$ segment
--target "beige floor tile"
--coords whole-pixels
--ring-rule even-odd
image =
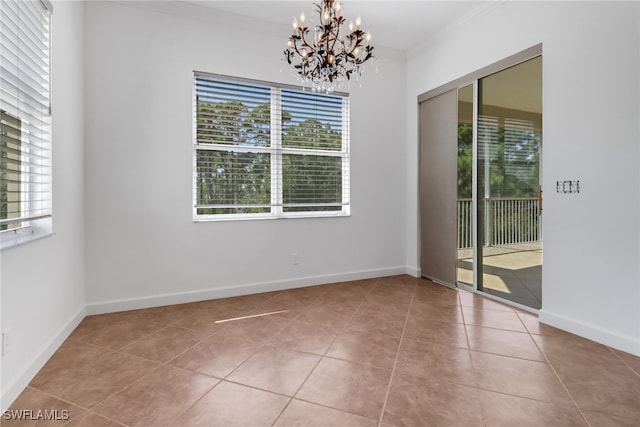
[[[222,381],[194,405],[173,420],[171,426],[192,427],[268,427],[272,425],[289,401],[287,397],[245,386]]]
[[[366,298],[377,299],[382,298],[395,303],[399,303],[403,302],[408,304],[412,299],[416,286],[415,284],[387,283],[381,282],[374,285]]]
[[[269,340],[269,345],[288,348],[305,352],[314,353],[321,355],[325,353],[334,340],[338,331],[334,329],[323,326],[310,323],[293,320]]]
[[[169,325],[173,324],[193,314],[198,311],[200,306],[199,303],[188,303],[182,304],[164,306],[131,311],[131,315],[143,320]]]
[[[598,427],[638,427],[639,424],[637,420],[632,420],[605,414],[587,411],[583,411],[584,416],[591,426]]]
[[[250,295],[246,295],[224,298],[208,300],[200,302],[199,307],[210,312],[213,315],[220,318],[228,316],[232,312],[239,314],[243,312],[251,311],[260,304],[276,295],[279,292],[271,292],[269,293],[265,293]]]
[[[274,311],[299,308],[307,307],[319,298],[322,292],[316,290],[304,288],[300,288],[280,292],[276,295],[262,303],[261,303],[259,307],[268,311]]]
[[[465,328],[463,324],[453,322],[441,321],[414,315],[409,315],[406,326],[404,336],[405,338],[432,343],[440,345],[453,346],[464,348],[468,348],[467,336]]]
[[[427,320],[428,321],[459,323],[464,324],[464,319],[462,313],[461,306],[455,305],[435,305],[431,302],[422,300],[413,300],[410,311],[410,316],[418,316]]]
[[[361,292],[368,293],[371,289],[376,283],[380,279],[364,279],[360,280],[356,280],[343,282],[339,282],[323,286],[326,290],[325,295],[328,293],[345,292]]]
[[[556,371],[581,410],[598,412],[635,420],[640,424],[640,376],[637,375],[627,366],[609,364],[593,365],[588,366],[576,364],[572,365],[559,365],[555,366]]]
[[[32,387],[82,407],[89,408],[129,385],[158,368],[160,364],[133,356],[122,354],[80,343],[69,345],[65,345],[60,349],[56,353],[31,382]]]
[[[380,415],[384,401],[385,395],[389,382],[391,371],[340,360],[325,357],[320,362],[298,393],[295,398],[346,411],[372,419],[377,419]]]
[[[319,297],[312,303],[310,307],[318,305],[329,305],[339,307],[350,308],[355,311],[365,299],[369,291],[353,291],[339,290],[337,291],[331,291],[324,294]]]
[[[401,345],[396,366],[396,371],[403,374],[457,383],[471,386],[475,386],[474,372],[470,357],[469,350],[455,347],[404,339]]]
[[[148,375],[129,387],[117,393],[94,408],[96,413],[134,427],[143,426],[155,426],[174,418],[192,405],[213,387],[219,380],[200,374],[173,367],[163,366],[153,373]]]
[[[283,348],[265,346],[255,353],[226,378],[231,381],[286,395],[293,396],[315,366],[320,358],[319,356]]]
[[[587,427],[587,424],[577,409],[557,406],[544,402],[481,390],[479,392],[483,415],[486,427],[507,427],[511,426],[526,427],[554,426],[571,427]]]
[[[122,427],[124,424],[105,418],[96,414],[87,412],[69,423],[64,425],[66,427]]]
[[[583,338],[568,334],[553,336],[532,335],[532,337],[549,360],[552,365],[562,364],[571,365],[579,364],[588,366],[605,364],[624,365],[622,361],[605,346]]]
[[[472,308],[463,306],[462,308],[465,324],[520,332],[528,332],[518,316],[512,311],[504,311]]]
[[[376,284],[383,285],[383,284],[402,285],[408,286],[413,285],[417,285],[427,280],[420,277],[415,277],[405,274],[398,274],[400,275],[387,276],[381,277],[376,280]]]
[[[53,397],[32,388],[28,386],[10,406],[0,419],[0,425],[8,427],[29,427],[33,426],[46,427],[60,426],[64,423],[76,420],[82,416],[85,410],[76,406]]]
[[[506,311],[511,312],[515,309],[507,305],[487,298],[481,295],[475,294],[471,292],[460,290],[459,293],[461,304],[463,307],[467,307],[472,308],[479,310],[489,310]]]
[[[56,379],[59,377],[70,377],[80,368],[94,362],[96,358],[105,353],[103,348],[88,344],[72,338],[69,338],[63,343],[36,376],[32,382],[40,385]],[[106,353],[114,353],[110,351]]]
[[[402,316],[406,316],[410,306],[410,299],[405,300],[403,299],[398,299],[381,295],[374,295],[370,294],[364,299],[360,308],[362,310],[375,311],[379,311]]]
[[[222,325],[215,322],[222,319],[218,318],[223,316],[216,316],[209,310],[201,309],[173,324],[173,326],[207,333],[213,333],[221,329]],[[228,315],[231,317],[241,314],[239,312],[234,311]]]
[[[121,351],[144,358],[165,363],[192,347],[200,341],[207,337],[208,333],[169,326],[145,338],[135,342],[123,348]]]
[[[471,350],[537,361],[546,361],[529,334],[489,328],[467,325],[466,328],[469,341],[469,347]]]
[[[350,331],[343,331],[336,339],[325,355],[335,358],[351,361],[359,364],[368,365],[391,370],[394,364],[400,340],[399,338],[384,335],[363,333]]]
[[[560,406],[574,407],[574,403],[549,365],[545,362],[533,361],[477,352],[471,352],[473,363],[475,369],[478,388],[548,402]]]
[[[457,291],[445,287],[441,285],[432,284],[423,286],[420,285],[416,287],[413,299],[428,302],[436,306],[441,305],[448,306],[452,305],[456,306],[460,305],[460,302]]]
[[[392,383],[383,418],[383,422],[399,427],[410,426],[428,426],[475,427],[482,425],[481,412],[476,389],[462,385],[415,377],[396,373]]]
[[[640,375],[640,357],[621,351],[617,350],[611,350],[619,357],[630,367],[636,372],[636,374]]]
[[[150,335],[165,327],[167,325],[139,318],[130,312],[119,313],[86,317],[74,331],[71,335],[72,338],[91,344],[115,350],[121,349],[125,346]]]
[[[373,427],[377,427],[377,421],[342,411],[337,410],[294,399],[277,421],[274,427]]]
[[[352,303],[360,303],[368,294],[373,286],[373,282],[369,283],[356,281],[344,282],[334,284],[324,285],[325,292],[318,297],[314,304],[321,303],[334,302],[338,303],[342,301]]]
[[[217,335],[231,336],[257,343],[265,343],[285,326],[289,321],[269,315],[268,316],[254,317],[235,320],[219,324],[220,328],[214,333]]]
[[[548,335],[555,336],[568,334],[561,330],[545,324],[540,322],[537,315],[517,310],[516,313],[525,326],[529,333],[539,335]]]
[[[213,335],[171,361],[171,365],[203,373],[212,376],[220,378],[224,378],[235,369],[259,348],[260,344],[230,335]]]
[[[382,334],[396,337],[400,337],[402,334],[406,316],[397,314],[382,312],[377,310],[365,309],[359,308],[347,324],[346,329],[357,332],[368,333]]]
[[[339,330],[344,328],[347,323],[358,307],[360,303],[352,304],[344,304],[344,301],[341,305],[337,304],[325,303],[319,304],[317,303],[311,306],[300,313],[296,320],[315,324]]]

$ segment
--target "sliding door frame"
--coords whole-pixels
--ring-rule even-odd
[[[477,164],[478,146],[478,114],[479,104],[478,81],[485,77],[542,55],[542,42],[475,71],[422,94],[417,97],[418,111],[420,108],[420,104],[452,90],[457,90],[465,86],[473,84],[473,122],[472,126],[473,150],[472,175],[472,208],[473,246],[473,285],[460,284],[455,280],[455,286],[474,292],[482,292],[478,290],[478,280],[482,273],[479,269],[479,262],[478,235],[478,220],[477,216],[478,208],[478,190],[477,186],[478,176]],[[495,299],[530,310],[530,308],[507,300],[503,300],[490,294],[482,293],[490,298]]]

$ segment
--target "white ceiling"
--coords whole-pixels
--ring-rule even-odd
[[[359,16],[362,18],[362,29],[372,33],[372,43],[406,51],[421,45],[428,39],[452,24],[464,20],[465,16],[496,2],[495,0],[451,1],[415,0],[411,1],[365,0],[345,0],[343,4],[344,15],[348,22]],[[183,2],[259,19],[274,24],[290,26],[294,18],[304,12],[308,19],[316,12],[313,3],[320,0],[291,0],[287,1],[249,0],[222,1],[214,0],[187,0]]]

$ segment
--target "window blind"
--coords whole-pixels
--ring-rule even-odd
[[[194,219],[225,217],[269,217],[341,215],[349,213],[349,104],[347,96],[313,93],[286,86],[244,80],[195,72],[194,80]]]
[[[51,4],[43,1],[29,1],[1,0],[0,5],[0,230],[14,229],[27,225],[31,221],[51,216],[51,131],[49,66],[50,42],[49,38]]]

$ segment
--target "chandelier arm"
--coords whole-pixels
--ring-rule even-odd
[[[299,50],[302,48],[309,48],[313,52],[314,50],[312,46],[308,44],[305,38],[305,33],[308,33],[308,27],[299,27],[297,31],[299,33],[296,38],[292,38],[293,43],[293,47],[297,55],[302,58],[301,69],[304,68],[304,64],[309,61],[307,61],[308,55],[304,54]],[[298,41],[300,42],[300,46],[298,46]]]

